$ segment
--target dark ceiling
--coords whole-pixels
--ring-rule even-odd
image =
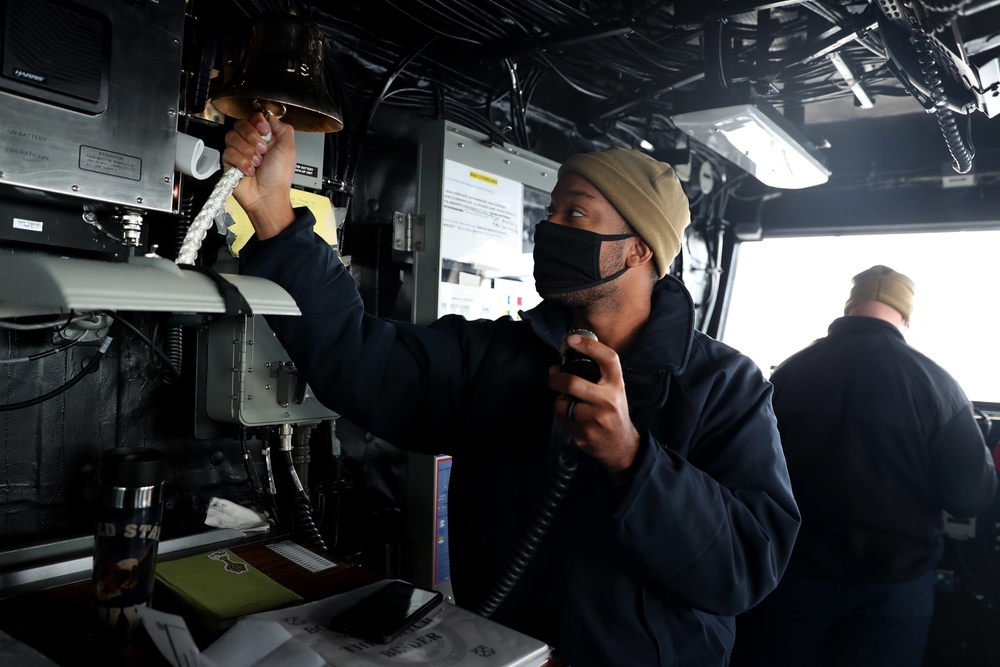
[[[675,162],[693,154],[693,161],[710,160],[720,179],[741,180],[743,201],[759,199],[766,188],[696,144],[686,146],[670,116],[685,110],[753,97],[773,105],[811,141],[832,173],[829,183],[814,189],[836,202],[847,191],[862,189],[877,202],[902,188],[993,182],[997,152],[995,115],[998,78],[994,35],[1000,23],[996,0],[830,0],[762,2],[743,0],[636,1],[448,0],[237,0],[204,3],[197,8],[204,25],[226,25],[232,41],[219,47],[233,57],[246,23],[262,13],[292,11],[322,27],[326,37],[326,76],[333,96],[344,111],[345,129],[337,134],[338,178],[349,180],[368,131],[405,137],[420,118],[442,117],[491,135],[497,140],[561,161],[577,150],[604,145],[637,146],[643,138],[653,145],[652,153]],[[784,200],[793,203],[805,193],[785,192]]]

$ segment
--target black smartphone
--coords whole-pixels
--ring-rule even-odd
[[[375,643],[384,644],[391,642],[406,630],[439,608],[443,602],[443,594],[439,591],[427,590],[399,580],[393,580],[334,616],[329,623],[329,628],[337,632]]]

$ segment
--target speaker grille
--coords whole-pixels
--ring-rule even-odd
[[[77,6],[52,0],[8,0],[3,28],[2,77],[37,89],[96,103],[101,99],[101,91],[110,27],[106,19]]]

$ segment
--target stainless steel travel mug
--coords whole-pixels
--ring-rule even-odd
[[[121,639],[129,639],[140,626],[139,608],[148,605],[151,601],[154,585],[163,506],[163,486],[166,474],[166,460],[163,452],[152,448],[124,447],[104,451],[100,461],[98,500],[93,557],[92,592],[93,607],[99,626]]]

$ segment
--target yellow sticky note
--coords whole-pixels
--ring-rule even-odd
[[[326,196],[292,188],[290,198],[293,207],[308,207],[316,218],[315,232],[332,246],[337,246],[337,223],[333,205]],[[239,251],[254,234],[254,230],[246,213],[231,195],[227,200],[224,209],[226,216],[227,229],[232,233],[235,238],[230,244],[230,250],[233,256],[239,256]]]

